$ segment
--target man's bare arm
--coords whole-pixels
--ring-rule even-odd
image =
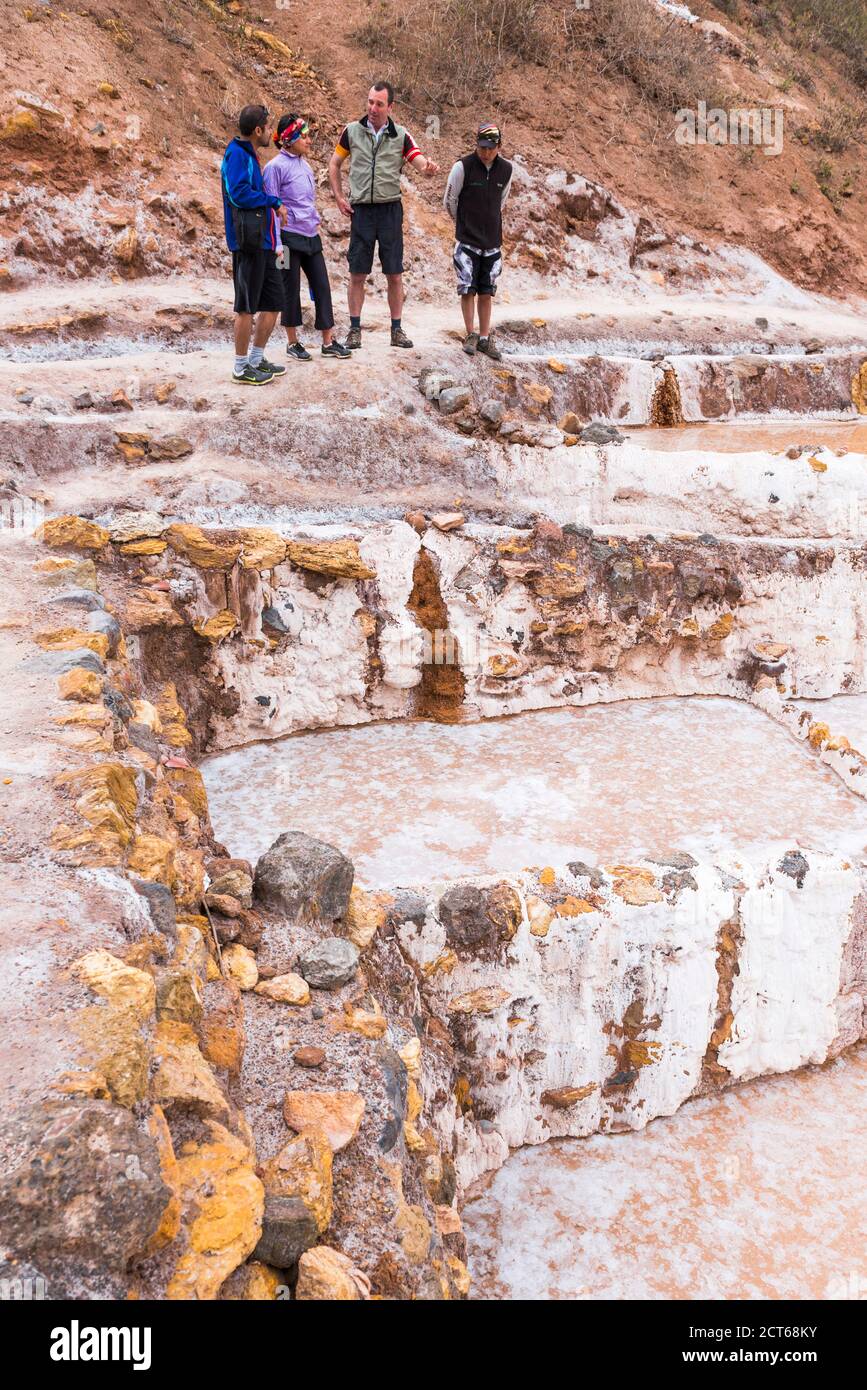
[[[335,151],[332,155],[329,164],[329,181],[332,192],[340,211],[346,215],[351,215],[351,207],[344,195],[342,180],[344,157]]]

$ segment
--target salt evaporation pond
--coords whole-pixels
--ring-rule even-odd
[[[867,806],[806,748],[761,712],[734,700],[695,697],[643,700],[523,714],[511,718],[456,726],[402,721],[297,735],[209,758],[202,765],[215,832],[233,854],[256,860],[283,830],[299,830],[335,844],[353,859],[359,880],[369,886],[419,882],[444,877],[509,871],[577,858],[592,863],[672,851],[766,853],[797,847],[860,855],[867,846]]]
[[[823,1068],[753,1082],[720,1095],[688,1103],[673,1116],[652,1121],[643,1131],[552,1142],[515,1152],[463,1214],[475,1299],[862,1299],[867,1291],[867,1224],[861,1175],[867,1164],[867,1049],[862,1048]]]

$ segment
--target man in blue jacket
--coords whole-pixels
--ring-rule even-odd
[[[285,373],[286,368],[267,361],[264,350],[283,305],[282,282],[276,264],[276,254],[281,245],[279,226],[285,223],[287,214],[279,199],[266,192],[256,149],[269,146],[268,111],[263,105],[249,104],[241,110],[238,121],[239,135],[230,142],[222,157],[221,174],[226,240],[232,255],[235,298],[235,363],[232,380],[239,384],[262,385]],[[254,347],[249,347],[252,334]]]

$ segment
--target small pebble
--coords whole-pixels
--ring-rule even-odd
[[[293,1053],[293,1059],[297,1065],[308,1068],[320,1068],[326,1059],[326,1055],[323,1049],[316,1047],[304,1047]]]

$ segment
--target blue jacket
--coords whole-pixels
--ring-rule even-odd
[[[226,240],[229,249],[234,252],[238,249],[232,218],[231,204],[241,208],[267,207],[275,210],[281,206],[280,199],[266,192],[260,166],[251,142],[235,138],[231,141],[224,152],[221,167],[221,176]],[[265,218],[263,233],[263,249],[277,250],[281,244],[276,216]]]

